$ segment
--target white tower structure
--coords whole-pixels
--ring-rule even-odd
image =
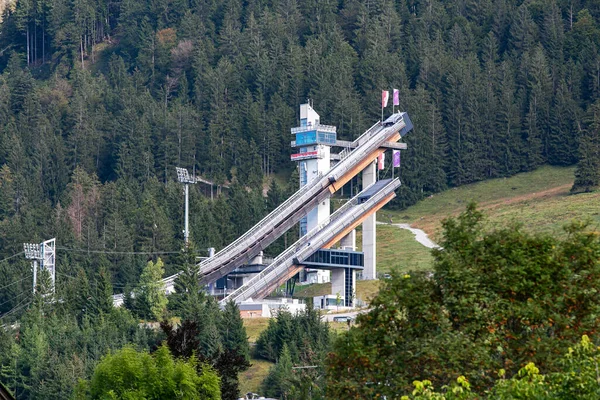
[[[310,103],[300,105],[300,126],[291,129],[291,133],[295,135],[296,140],[292,142],[292,147],[299,148],[298,153],[292,154],[291,161],[298,161],[300,188],[312,180],[329,171],[331,164],[331,146],[336,145],[336,127],[320,124],[320,116],[312,107]],[[309,212],[307,216],[300,221],[300,236],[303,236],[328,218],[330,214],[330,199],[325,199],[319,205]],[[315,283],[324,283],[330,281],[330,273],[326,270],[317,270],[316,274],[310,273],[308,280]]]
[[[189,245],[189,184],[196,184],[196,178],[190,176],[188,170],[184,168],[176,167],[177,174],[179,182],[184,184],[185,190],[184,189],[185,197],[185,206],[184,229],[184,240],[186,249]]]
[[[37,283],[38,261],[40,270],[48,270],[51,280],[51,292],[55,294],[55,282],[56,278],[55,263],[56,250],[55,245],[55,238],[45,241],[40,244],[28,243],[24,243],[24,252],[26,258],[32,260],[33,282],[33,291],[35,294]]]

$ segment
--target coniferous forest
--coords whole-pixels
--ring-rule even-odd
[[[146,349],[157,348],[158,340],[139,328],[128,310],[111,311],[110,294],[137,291],[143,299],[153,275],[170,274],[192,264],[182,253],[183,198],[174,167],[184,167],[215,183],[214,188],[197,184],[190,189],[190,235],[195,249],[223,248],[296,190],[297,180],[290,158],[290,127],[298,125],[298,105],[310,98],[323,123],[337,126],[338,138],[350,141],[379,119],[381,90],[400,89],[400,109],[408,112],[414,124],[400,170],[402,185],[391,207],[404,207],[446,188],[535,169],[541,165],[578,165],[573,191],[586,191],[600,185],[600,2],[596,0],[447,0],[299,0],[19,0],[5,9],[0,26],[0,313],[3,323],[12,324],[29,306],[45,312],[28,314],[22,324],[27,351],[7,336],[0,336],[0,348],[12,350],[1,357],[3,382],[12,382],[21,398],[63,398],[70,396],[79,378],[88,380],[102,355],[127,343]],[[70,301],[51,307],[31,292],[30,263],[20,253],[24,242],[36,243],[57,237],[57,291]],[[208,316],[218,322],[202,335],[215,338],[226,318],[206,299],[183,299],[193,321]],[[217,342],[217,349],[205,349],[204,360],[215,368],[228,346]],[[150,305],[128,299],[136,317],[152,319],[154,314]],[[274,255],[297,235],[292,231],[269,249]],[[39,367],[32,361],[46,353]],[[39,385],[51,378],[54,386]]]

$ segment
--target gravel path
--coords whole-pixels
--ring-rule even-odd
[[[431,248],[442,249],[435,242],[431,240],[425,232],[420,229],[413,228],[408,224],[389,224],[382,222],[378,221],[377,224],[384,225],[391,225],[399,228],[408,230],[415,235],[415,239],[421,244],[426,247]]]

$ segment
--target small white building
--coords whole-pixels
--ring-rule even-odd
[[[281,310],[286,310],[293,314],[295,314],[306,310],[306,304],[299,299],[284,298],[276,299],[254,301],[251,299],[244,301],[238,304],[240,311],[241,318],[245,318],[268,317],[266,318],[276,317],[278,312]]]

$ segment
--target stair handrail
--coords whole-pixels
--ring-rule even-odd
[[[258,290],[254,288],[254,284],[261,280],[262,280],[266,286],[271,281],[266,279],[281,266],[282,266],[284,261],[289,261],[289,257],[286,255],[282,260],[278,260],[281,257],[291,249],[292,249],[296,252],[296,244],[301,241],[299,240],[278,257],[276,258],[277,262],[275,266],[275,261],[256,276],[250,279],[248,282],[221,301],[222,304],[230,300],[235,301],[240,295],[249,290],[254,289],[255,294]],[[384,190],[390,186],[394,186],[394,189],[400,185],[398,178],[392,180],[385,185],[366,202],[357,206],[361,208],[360,215],[371,207],[369,203],[378,202],[387,195]],[[315,236],[321,231],[314,228],[311,232],[315,232]],[[342,221],[343,228],[345,228],[348,224]],[[300,251],[304,252],[308,249],[305,248]],[[306,238],[309,236],[307,235],[302,238]],[[310,240],[314,240],[312,236]],[[279,272],[277,276],[281,275]]]
[[[263,277],[267,275],[272,271],[277,268],[282,260],[287,260],[290,253],[296,253],[299,247],[303,245],[330,223],[336,220],[350,208],[358,204],[358,198],[365,192],[378,182],[374,182],[355,196],[332,214],[329,217],[316,227],[300,238],[273,260],[273,262],[262,271],[250,279],[241,287],[237,289],[224,299],[222,301],[232,298],[232,299],[250,288],[252,284],[258,281]],[[391,181],[380,189],[383,190],[394,181]]]
[[[324,175],[320,172],[304,186],[297,191],[285,201],[267,215],[244,234],[224,248],[220,250],[212,257],[200,263],[201,268],[206,267],[215,262],[227,252],[246,240],[250,237],[255,235],[257,231],[273,220],[275,216],[279,214],[281,210],[282,210],[303,196],[307,192],[311,190],[316,182]]]

